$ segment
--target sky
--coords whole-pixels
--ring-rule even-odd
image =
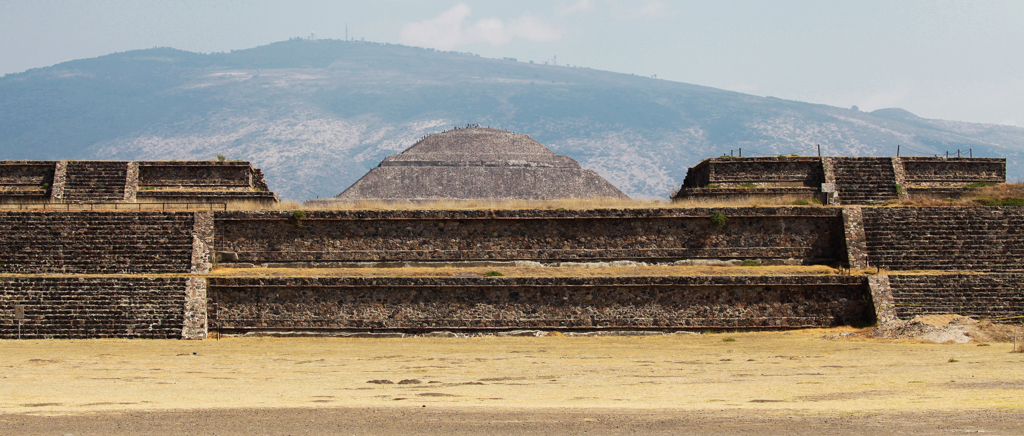
[[[844,107],[857,106],[864,111],[898,106],[922,117],[1024,126],[1024,1],[776,0],[769,1],[563,0],[474,1],[470,0],[171,0],[0,0],[0,75],[138,48],[167,47],[205,53],[250,48],[298,36],[339,39],[350,38],[475,53],[488,58],[509,57],[642,75],[753,94]]]

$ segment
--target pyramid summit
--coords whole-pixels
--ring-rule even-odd
[[[342,201],[376,200],[415,201],[451,199],[457,200],[480,199],[517,199],[544,200],[564,198],[628,198],[623,193],[593,171],[581,168],[578,162],[567,156],[557,154],[526,135],[496,129],[472,127],[458,128],[427,136],[403,152],[390,156],[334,199]]]

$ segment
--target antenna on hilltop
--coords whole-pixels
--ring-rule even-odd
[[[557,66],[557,55],[554,55],[552,60],[552,64],[555,66]]]

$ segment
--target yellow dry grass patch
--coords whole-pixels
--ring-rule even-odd
[[[904,341],[826,340],[823,336],[853,329],[845,329],[635,337],[483,337],[461,338],[229,338],[196,342],[160,340],[52,340],[0,341],[0,364],[4,369],[0,386],[0,408],[8,413],[73,414],[107,411],[293,407],[402,407],[426,405],[461,409],[485,407],[658,409],[684,411],[789,411],[795,413],[913,412],[987,408],[1022,410],[1024,381],[1020,374],[1024,354],[1009,353],[1011,344],[938,345]]]

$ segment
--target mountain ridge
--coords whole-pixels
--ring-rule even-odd
[[[869,112],[767,97],[607,71],[483,58],[468,54],[369,42],[294,39],[226,53],[199,54],[170,48],[137,50],[72,61],[3,76],[0,87],[0,150],[6,159],[207,159],[219,154],[249,160],[263,169],[272,188],[286,198],[301,200],[336,196],[386,157],[410,147],[422,136],[455,126],[477,124],[528,134],[554,151],[571,157],[634,197],[665,197],[681,183],[687,168],[702,159],[743,150],[744,155],[814,154],[819,143],[827,155],[892,155],[899,143],[903,152],[932,155],[971,149],[976,157],[1006,157],[1010,181],[1024,177],[1019,167],[1024,153],[1024,128],[926,119],[894,107]]]

